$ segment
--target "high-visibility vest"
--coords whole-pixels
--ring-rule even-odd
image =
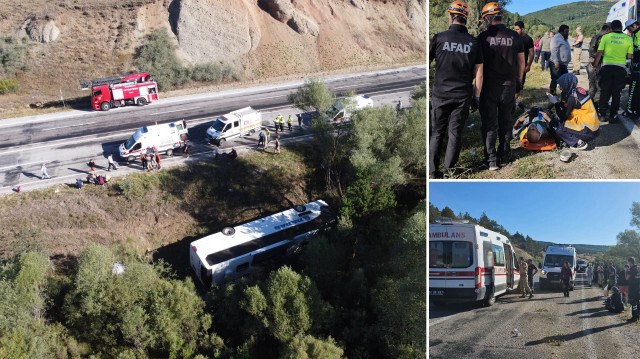
[[[292,120],[291,116],[289,116],[287,122],[290,123],[292,122]]]

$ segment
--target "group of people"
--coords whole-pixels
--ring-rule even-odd
[[[629,257],[623,268],[619,268],[611,263],[589,263],[587,267],[587,285],[592,286],[594,281],[603,289],[603,295],[607,309],[613,312],[620,313],[624,310],[626,304],[631,304],[631,317],[628,321],[638,321],[640,314],[638,310],[638,306],[640,299],[640,269],[636,264],[635,258]],[[613,294],[609,297],[609,291]]]
[[[617,20],[603,26],[601,33],[593,37],[590,44],[587,71],[589,78],[589,91],[579,87],[576,75],[580,73],[580,60],[584,42],[584,37],[580,28],[576,28],[577,36],[569,41],[570,26],[562,24],[556,33],[549,32],[535,41],[526,33],[523,22],[517,21],[511,30],[502,23],[502,8],[497,2],[490,2],[483,7],[480,15],[487,28],[476,38],[469,34],[466,27],[470,9],[463,1],[454,1],[447,10],[450,26],[448,30],[435,35],[430,43],[429,62],[436,61],[432,92],[431,121],[432,129],[429,145],[429,178],[447,178],[452,175],[460,154],[462,133],[470,111],[479,110],[482,123],[481,132],[484,149],[484,166],[492,172],[511,162],[510,142],[514,134],[513,112],[533,61],[540,59],[542,70],[550,69],[549,98],[552,104],[548,110],[536,111],[521,133],[529,142],[536,142],[545,137],[552,137],[558,146],[564,143],[573,150],[584,150],[599,133],[600,122],[617,121],[620,104],[620,92],[625,87],[626,61],[631,58],[640,41],[635,35],[639,27],[634,19],[627,21],[624,26]],[[448,135],[443,170],[439,171],[441,151],[445,135]],[[634,106],[630,98],[628,109],[640,108],[640,96],[634,94]],[[568,66],[572,59],[573,49],[573,73],[569,73]],[[622,30],[628,30],[634,38],[624,34]],[[640,85],[640,69],[636,77]],[[599,94],[597,104],[593,100]],[[558,85],[561,91],[556,93]]]
[[[538,268],[533,264],[531,258],[526,261],[521,256],[519,260],[520,276],[520,280],[519,285],[521,289],[522,293],[521,298],[526,297],[527,292],[529,295],[529,299],[533,298],[534,286],[534,275],[538,272]]]
[[[270,141],[271,135],[271,134],[268,128],[265,128],[265,131],[260,131],[259,135],[258,136],[258,147],[264,149],[268,147]],[[276,153],[280,153],[280,136],[276,133],[274,143],[274,152]]]

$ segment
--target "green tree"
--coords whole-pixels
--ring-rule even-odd
[[[288,95],[288,101],[300,109],[306,112],[316,112],[319,114],[323,114],[332,107],[336,100],[324,83],[317,79],[314,78],[305,80],[304,85],[299,88],[296,92]]]
[[[336,359],[343,358],[343,350],[338,346],[333,338],[329,337],[325,340],[319,339],[309,335],[301,336],[300,335],[293,338],[289,343],[282,356],[282,358],[289,359]]]
[[[443,218],[447,218],[454,219],[456,218],[455,214],[453,210],[447,206],[444,207],[441,213],[441,217]]]

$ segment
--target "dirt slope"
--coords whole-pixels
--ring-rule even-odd
[[[61,89],[66,99],[87,95],[79,89],[78,79],[101,77],[133,71],[135,50],[143,44],[144,36],[161,27],[170,29],[179,47],[178,54],[185,64],[213,61],[232,63],[246,82],[259,81],[280,77],[298,77],[336,71],[388,67],[424,61],[426,49],[426,2],[422,0],[370,1],[358,0],[116,0],[107,2],[92,0],[31,0],[23,2],[0,2],[0,35],[29,36],[34,39],[27,62],[31,70],[16,73],[21,85],[20,94],[0,96],[0,112],[28,107],[37,103],[59,100]]]

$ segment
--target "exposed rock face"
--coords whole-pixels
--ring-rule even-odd
[[[46,43],[56,41],[60,35],[60,31],[53,20],[41,20],[30,18],[23,22],[22,26],[14,34],[19,37],[29,36],[32,41]]]
[[[309,34],[315,36],[319,35],[319,26],[309,18],[294,8],[291,0],[266,0],[265,2],[269,10],[270,15],[279,21],[285,23],[296,32],[302,35]]]
[[[176,34],[182,50],[195,62],[230,61],[256,48],[260,40],[260,29],[251,25],[249,15],[241,1],[199,0],[181,0],[179,6],[179,13],[176,26]]]

